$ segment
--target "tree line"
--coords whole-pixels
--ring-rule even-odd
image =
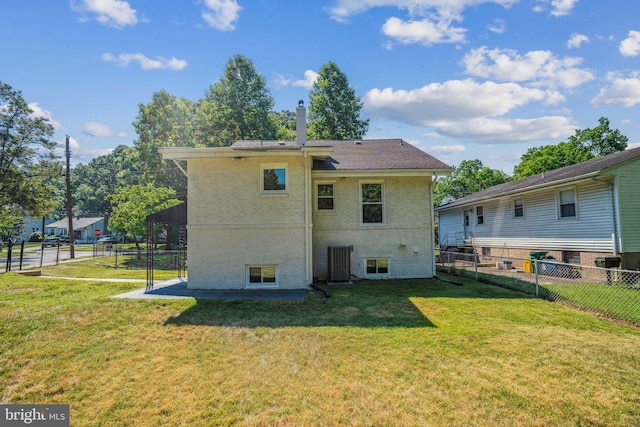
[[[206,90],[202,99],[195,101],[173,95],[164,90],[153,93],[150,103],[138,105],[138,114],[133,124],[137,136],[132,146],[120,145],[110,153],[74,167],[71,176],[74,216],[110,216],[109,227],[116,232],[134,235],[146,235],[145,216],[186,200],[187,183],[179,165],[164,162],[158,152],[160,147],[217,147],[228,146],[239,140],[296,140],[296,115],[292,110],[274,111],[274,100],[266,84],[266,79],[256,71],[252,60],[238,54],[227,62],[221,77]],[[26,214],[38,218],[57,212],[59,217],[64,216],[64,184],[61,159],[54,153],[53,127],[46,118],[35,117],[19,91],[0,81],[0,239],[4,240],[20,233]],[[434,204],[440,205],[488,187],[623,150],[627,147],[627,137],[609,127],[609,120],[601,116],[598,127],[576,131],[568,140],[557,144],[531,148],[523,155],[512,176],[484,166],[480,160],[466,160],[454,168],[452,175],[439,180],[434,190]],[[368,130],[369,120],[361,118],[362,102],[339,67],[331,61],[322,66],[309,93],[307,139],[338,140],[362,139]]]
[[[71,176],[74,216],[96,216],[109,215],[109,229],[134,236],[147,234],[144,219],[148,214],[186,200],[187,181],[179,166],[163,161],[157,150],[162,147],[219,147],[228,146],[239,140],[294,140],[296,136],[296,115],[292,110],[274,111],[275,102],[262,75],[257,72],[252,61],[241,55],[236,55],[227,62],[222,76],[206,90],[202,99],[195,101],[175,96],[164,90],[153,93],[150,103],[138,105],[138,114],[133,124],[137,136],[132,146],[120,145],[110,153],[74,167]],[[43,217],[57,211],[59,217],[64,216],[62,164],[54,153],[53,128],[46,118],[35,118],[20,92],[0,82],[0,238],[6,239],[18,234],[24,223],[24,216]],[[362,101],[356,95],[345,74],[333,61],[323,65],[309,93],[307,139],[362,139],[368,130],[369,120],[361,118]]]

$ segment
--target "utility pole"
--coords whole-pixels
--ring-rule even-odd
[[[66,139],[66,174],[65,178],[66,184],[66,204],[68,220],[68,232],[69,238],[70,256],[71,260],[75,258],[74,245],[73,219],[72,210],[71,189],[70,180],[70,158],[71,154],[70,149],[70,138],[67,134]]]

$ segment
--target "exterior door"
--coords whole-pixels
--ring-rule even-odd
[[[470,211],[468,210],[464,210],[463,213],[463,229],[464,239],[465,241],[470,239]]]

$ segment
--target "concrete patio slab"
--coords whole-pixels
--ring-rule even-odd
[[[149,299],[177,299],[192,298],[198,300],[296,300],[303,301],[307,291],[304,289],[293,289],[289,290],[281,289],[242,289],[220,290],[198,289],[188,289],[186,279],[174,279],[172,280],[160,283],[154,285],[153,289],[148,291],[144,288],[130,292],[114,296],[114,298]]]

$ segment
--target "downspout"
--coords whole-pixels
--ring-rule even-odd
[[[304,241],[305,247],[305,277],[307,286],[311,286],[313,281],[312,278],[312,251],[311,218],[310,218],[312,210],[310,206],[311,202],[311,186],[310,159],[307,152],[304,152],[305,186],[305,207],[304,211],[305,221],[305,237]]]
[[[431,267],[433,274],[435,278],[436,276],[435,247],[434,248],[435,243],[434,222],[435,222],[433,206],[433,189],[435,185],[437,178],[437,173],[429,184],[429,204],[430,202],[429,217],[430,225],[429,229],[430,231],[429,236],[430,242],[429,247],[433,248],[430,260]]]

